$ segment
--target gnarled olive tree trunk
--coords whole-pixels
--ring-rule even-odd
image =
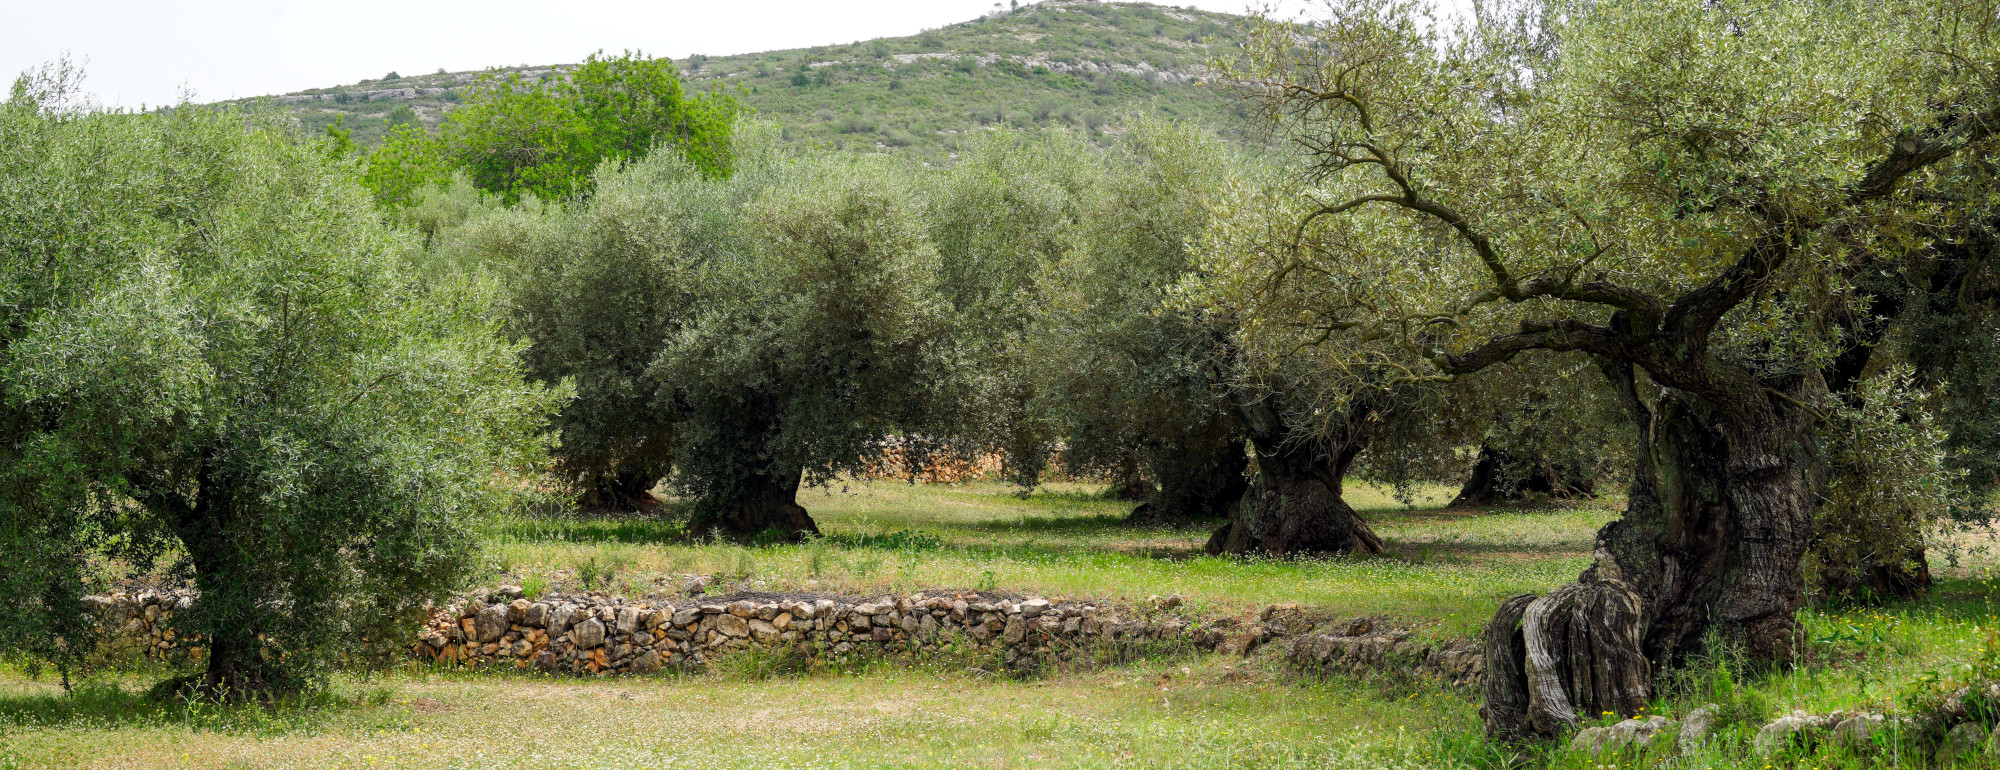
[[[1127,522],[1149,524],[1176,524],[1223,519],[1244,495],[1251,483],[1246,476],[1249,460],[1240,431],[1228,420],[1216,418],[1199,430],[1182,437],[1178,444],[1157,446],[1147,452],[1147,463],[1157,483],[1145,503],[1135,508],[1128,518]]]
[[[1740,645],[1753,660],[1778,664],[1792,659],[1800,637],[1794,614],[1805,598],[1800,561],[1811,536],[1816,450],[1808,404],[1824,390],[1816,374],[1773,383],[1743,377],[1725,392],[1726,404],[1667,387],[1649,403],[1641,399],[1630,364],[1605,365],[1637,422],[1641,436],[1627,512],[1598,532],[1595,563],[1573,584],[1542,596],[1524,595],[1508,600],[1484,633],[1488,670],[1484,714],[1489,734],[1502,739],[1548,737],[1604,712],[1633,715],[1649,696],[1653,670],[1679,663],[1712,633],[1726,643]]]
[[[1205,548],[1211,554],[1265,553],[1278,556],[1362,552],[1376,554],[1386,550],[1383,543],[1342,497],[1342,480],[1349,467],[1367,445],[1369,407],[1356,402],[1338,436],[1296,437],[1282,413],[1268,400],[1239,401],[1236,408],[1246,424],[1256,455],[1257,474],[1244,495],[1231,510],[1229,520],[1212,535]]]
[[[761,471],[752,474],[740,482],[735,493],[720,501],[703,501],[688,525],[687,533],[699,539],[719,534],[725,539],[745,541],[766,537],[785,542],[794,542],[821,534],[814,520],[796,500],[803,475],[802,468],[779,471]]]
[[[1549,497],[1590,497],[1595,495],[1595,478],[1569,478],[1552,464],[1532,458],[1516,457],[1504,450],[1489,446],[1482,446],[1466,482],[1448,507],[1453,508],[1487,506],[1521,501],[1537,494]],[[1513,468],[1527,467],[1530,471],[1517,481],[1506,478]]]

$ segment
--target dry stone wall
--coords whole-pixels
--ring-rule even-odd
[[[595,594],[530,600],[505,587],[485,601],[476,599],[434,616],[411,649],[419,658],[482,665],[509,665],[580,674],[648,673],[669,667],[696,668],[711,665],[724,656],[750,648],[787,649],[813,657],[834,659],[857,653],[891,654],[950,648],[996,652],[1010,669],[1026,669],[1103,644],[1177,643],[1211,650],[1232,641],[1245,648],[1259,630],[1234,623],[1201,623],[1178,617],[1143,617],[1103,604],[944,591],[864,598],[794,594],[742,594],[674,600],[633,600]]]
[[[1281,645],[1288,663],[1305,671],[1330,673],[1415,672],[1457,684],[1477,683],[1484,661],[1472,642],[1427,643],[1373,618],[1333,623],[1297,605],[1269,605],[1255,618],[1186,618],[1180,597],[1154,597],[1140,607],[962,591],[936,591],[860,598],[831,595],[751,593],[671,599],[633,599],[597,593],[526,598],[519,587],[505,586],[436,611],[407,648],[417,659],[447,664],[528,668],[582,675],[643,674],[669,668],[701,669],[744,650],[787,651],[822,661],[857,655],[897,655],[947,651],[988,653],[1012,671],[1033,671],[1046,664],[1093,658],[1106,651],[1185,648],[1242,658],[1267,645]],[[200,660],[201,640],[177,636],[170,621],[195,600],[189,595],[149,591],[88,597],[101,631],[100,654],[105,659],[144,657],[180,664]]]
[[[169,592],[143,591],[134,593],[120,592],[84,597],[85,610],[92,614],[100,631],[98,644],[93,656],[99,662],[141,659],[149,659],[180,663],[200,660],[203,650],[200,639],[181,636],[172,626],[173,617],[193,603],[191,595]]]

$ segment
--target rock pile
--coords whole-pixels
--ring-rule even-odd
[[[1358,619],[1331,633],[1315,633],[1298,636],[1293,642],[1287,659],[1296,667],[1311,672],[1362,674],[1387,671],[1417,672],[1456,685],[1477,685],[1484,670],[1484,654],[1476,642],[1461,640],[1432,644],[1413,638],[1410,631],[1386,628],[1373,619]]]
[[[145,658],[172,661],[199,659],[203,651],[199,639],[181,636],[170,626],[175,614],[191,605],[193,599],[190,595],[149,591],[130,593],[120,591],[104,595],[89,596],[84,599],[85,609],[92,613],[101,632],[98,656],[106,660]]]
[[[951,647],[997,651],[1010,669],[1033,669],[1048,658],[1101,643],[1182,642],[1212,650],[1235,636],[1177,617],[1155,620],[1127,616],[1108,606],[1033,598],[1018,599],[971,592],[933,592],[859,599],[798,594],[741,594],[680,600],[630,600],[598,594],[526,599],[518,588],[504,587],[490,595],[435,614],[411,649],[421,658],[484,665],[506,664],[581,674],[649,673],[667,667],[703,667],[734,651],[752,648],[788,649],[815,657],[840,657],[864,650],[891,653]]]

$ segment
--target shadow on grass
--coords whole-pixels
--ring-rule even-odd
[[[272,704],[233,704],[153,698],[146,687],[128,688],[122,682],[93,679],[77,683],[70,694],[54,688],[44,692],[0,695],[0,730],[32,728],[53,729],[113,729],[129,727],[181,727],[193,730],[273,735],[318,728],[336,712],[388,703],[388,690],[376,690],[346,698],[326,691],[292,697]]]
[[[483,528],[484,537],[495,541],[538,542],[610,543],[668,545],[680,542],[684,529],[683,521],[633,518],[597,518],[563,517],[536,518],[520,517],[495,522]]]

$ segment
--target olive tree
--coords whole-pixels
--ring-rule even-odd
[[[441,232],[436,249],[442,259],[467,263],[498,277],[508,292],[504,300],[507,333],[525,343],[522,360],[531,379],[548,384],[569,382],[576,392],[553,422],[561,437],[555,473],[570,484],[584,507],[616,511],[649,508],[656,502],[648,492],[671,473],[675,457],[677,413],[660,402],[666,384],[651,370],[659,351],[684,329],[703,300],[698,271],[737,241],[735,208],[743,202],[735,185],[708,182],[690,162],[660,153],[619,172],[600,174],[596,195],[584,205],[544,208],[529,202],[503,211],[485,211]],[[430,191],[411,212],[453,212],[449,199],[478,194],[459,184]]]
[[[407,278],[413,244],[385,227],[350,173],[278,122],[184,105],[154,116],[102,112],[67,101],[75,81],[58,72],[23,78],[0,111],[0,519],[7,602],[0,606],[0,644],[69,666],[95,642],[80,616],[80,594],[104,563],[164,569],[199,595],[173,622],[180,637],[199,640],[203,670],[180,686],[226,698],[260,697],[308,686],[337,655],[410,621],[469,577],[477,563],[471,522],[507,499],[496,473],[529,470],[543,451],[541,424],[561,393],[523,384],[515,355],[487,313],[492,298],[477,283],[421,283]]]
[[[939,254],[939,290],[951,307],[952,337],[964,363],[955,369],[955,396],[948,408],[932,416],[924,436],[933,450],[1000,452],[1004,477],[1029,489],[1038,484],[1060,432],[1058,419],[1046,407],[1045,386],[1036,376],[1037,324],[1046,312],[1047,294],[1038,278],[1042,270],[1074,249],[1088,211],[1085,202],[1099,185],[1099,153],[1089,145],[1055,132],[1032,133],[997,131],[974,139],[958,163],[923,178],[926,222]]]
[[[696,502],[689,530],[696,536],[793,540],[819,530],[796,496],[802,484],[821,484],[875,460],[886,437],[920,428],[943,408],[960,356],[951,336],[950,306],[939,290],[939,256],[926,228],[919,188],[905,171],[882,160],[832,155],[771,158],[765,167],[745,169],[728,183],[743,190],[742,204],[729,210],[730,241],[699,267],[700,290],[687,323],[663,345],[650,371],[664,386],[656,406],[673,411],[677,421],[676,489]]]
[[[1155,524],[1221,519],[1247,488],[1245,434],[1226,397],[1228,329],[1171,305],[1173,289],[1195,266],[1187,243],[1204,228],[1210,204],[1241,163],[1212,138],[1190,129],[1139,121],[1108,150],[1085,149],[1075,165],[1088,175],[1075,204],[1080,219],[1064,251],[1045,262],[1039,279],[1045,298],[1028,348],[1038,386],[1037,407],[1062,438],[1062,460],[1074,472],[1105,474],[1127,490],[1139,476],[1151,482],[1132,492],[1143,500],[1132,519]]]
[[[1245,54],[1226,73],[1305,154],[1311,188],[1289,240],[1321,247],[1275,251],[1263,274],[1271,281],[1319,285],[1316,301],[1262,309],[1272,339],[1310,340],[1339,362],[1392,362],[1417,380],[1470,375],[1524,354],[1585,353],[1599,362],[1640,433],[1627,513],[1600,532],[1597,563],[1571,587],[1507,600],[1488,630],[1487,719],[1495,735],[1550,735],[1592,712],[1634,713],[1646,701],[1654,668],[1673,665],[1711,634],[1743,646],[1755,661],[1784,662],[1797,649],[1802,557],[1810,539],[1819,459],[1813,425],[1826,396],[1821,369],[1839,348],[1817,310],[1860,267],[1919,249],[1940,212],[1920,194],[1947,173],[1940,161],[1986,150],[1999,123],[1991,3],[1917,0],[1876,4],[1798,3],[1755,7],[1691,2],[1554,5],[1515,24],[1476,24],[1457,33],[1406,4],[1334,2],[1317,22],[1259,21]]]

